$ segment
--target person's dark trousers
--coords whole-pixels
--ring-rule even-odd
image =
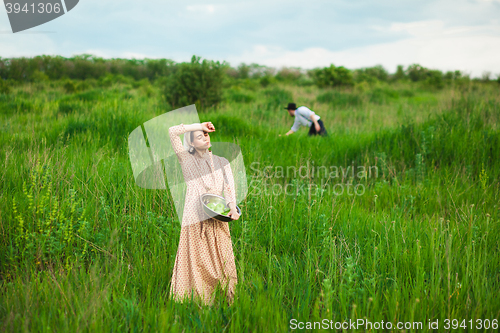
[[[321,119],[319,119],[318,122],[319,126],[320,124],[320,129],[319,133],[318,133],[315,128],[314,121],[311,125],[308,135],[310,136],[319,134],[323,136],[327,136],[328,135],[323,123]]]

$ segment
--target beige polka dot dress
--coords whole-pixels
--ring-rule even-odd
[[[192,297],[200,300],[205,304],[212,304],[215,289],[218,284],[226,290],[228,301],[233,301],[237,275],[229,227],[228,223],[209,218],[204,212],[200,200],[200,194],[211,193],[225,197],[227,203],[236,202],[234,188],[234,180],[228,160],[208,152],[201,158],[197,153],[193,155],[186,151],[178,135],[186,133],[184,125],[180,124],[169,129],[171,142],[179,160],[187,187],[186,198],[183,212],[179,244],[171,280],[170,295],[174,300],[181,302]]]

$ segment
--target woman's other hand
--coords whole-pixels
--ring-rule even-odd
[[[228,216],[229,216],[234,220],[235,220],[239,219],[240,215],[238,213],[236,208],[232,208],[228,214]]]
[[[237,211],[236,206],[234,203],[229,203],[230,211],[228,214],[233,220],[237,220],[240,216],[238,213],[238,209]]]
[[[202,128],[203,131],[208,132],[214,132],[215,130],[215,129],[214,125],[210,122],[205,122],[201,124]]]

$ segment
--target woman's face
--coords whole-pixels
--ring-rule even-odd
[[[193,136],[192,145],[193,145],[195,149],[201,150],[209,148],[211,146],[210,139],[208,132],[198,131],[194,131]]]

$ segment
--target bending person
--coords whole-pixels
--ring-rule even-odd
[[[327,133],[323,123],[319,116],[315,114],[312,110],[304,106],[297,108],[295,103],[289,103],[286,108],[291,117],[295,117],[294,123],[291,129],[284,135],[290,135],[299,130],[300,126],[304,126],[309,128],[309,132],[308,135],[310,136],[319,134],[323,136],[327,136]]]

